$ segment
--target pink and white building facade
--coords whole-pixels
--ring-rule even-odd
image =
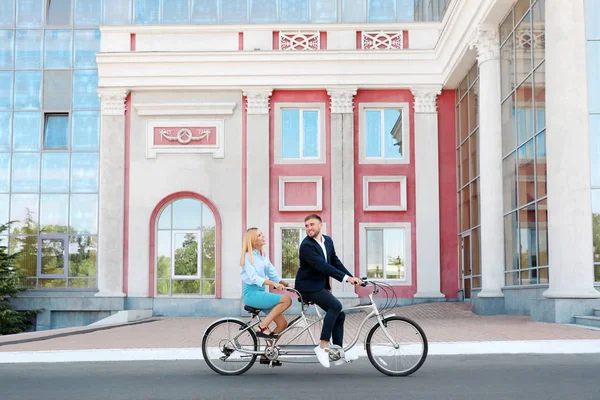
[[[97,279],[92,306],[102,311],[147,310],[156,315],[240,315],[243,311],[239,265],[241,238],[246,227],[259,227],[267,236],[270,259],[286,280],[295,277],[297,244],[302,240],[304,216],[319,213],[342,261],[356,275],[388,280],[403,305],[436,301],[471,301],[476,312],[483,314],[513,313],[551,322],[568,322],[598,306],[599,291],[595,290],[592,223],[589,113],[584,101],[589,93],[584,1],[544,0],[450,0],[440,22],[341,23],[101,26],[100,50],[96,56],[101,107],[98,206]],[[332,292],[348,305],[362,300],[367,292],[334,281]]]

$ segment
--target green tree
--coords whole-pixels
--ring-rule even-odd
[[[10,306],[10,298],[14,297],[19,293],[26,290],[21,285],[23,277],[22,271],[18,266],[16,262],[20,255],[17,253],[8,254],[8,249],[4,244],[0,244],[0,335],[19,333],[29,328],[32,324],[32,319],[36,314],[43,310],[19,311],[13,310]],[[9,229],[10,223],[0,226],[0,234]]]
[[[181,247],[175,250],[174,263],[175,275],[182,276],[193,276],[197,275],[198,261],[198,243],[196,235],[192,233],[186,233],[183,241]],[[173,294],[193,294],[200,293],[200,282],[197,280],[173,280]]]
[[[294,279],[299,266],[299,252],[300,234],[300,230],[296,229],[282,229],[282,278],[287,279]]]

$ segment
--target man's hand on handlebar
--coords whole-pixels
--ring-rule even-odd
[[[347,280],[347,282],[353,285],[362,285],[363,283],[364,282],[360,279],[356,277],[349,277]]]

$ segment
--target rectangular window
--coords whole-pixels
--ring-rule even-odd
[[[319,137],[319,110],[283,109],[281,115],[282,123],[281,138],[281,153],[283,159],[314,159],[318,158],[320,154]]]
[[[388,229],[367,229],[367,277],[377,279],[406,279],[405,262],[405,248],[404,229],[398,228],[390,228]]]
[[[71,24],[71,0],[47,0],[47,25],[62,25],[66,26]]]
[[[359,135],[359,164],[405,164],[410,162],[409,151],[410,147],[408,103],[364,103],[359,105],[360,124]]]
[[[295,279],[296,274],[299,267],[299,248],[302,241],[306,236],[305,228],[281,228],[281,254],[282,262],[281,260],[282,278],[285,279]]]
[[[44,149],[49,150],[64,149],[68,149],[68,136],[69,118],[68,114],[45,114],[44,133]]]

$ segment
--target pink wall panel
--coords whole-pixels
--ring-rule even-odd
[[[313,182],[286,182],[284,185],[285,189],[284,205],[289,206],[317,206],[317,183]]]
[[[171,146],[184,146],[191,145],[195,146],[204,145],[217,145],[217,128],[213,126],[203,127],[197,127],[171,126],[169,127],[154,127],[154,145]],[[182,144],[179,140],[183,142]]]
[[[400,182],[370,182],[368,185],[368,201],[370,206],[397,206],[401,204],[400,189]]]

